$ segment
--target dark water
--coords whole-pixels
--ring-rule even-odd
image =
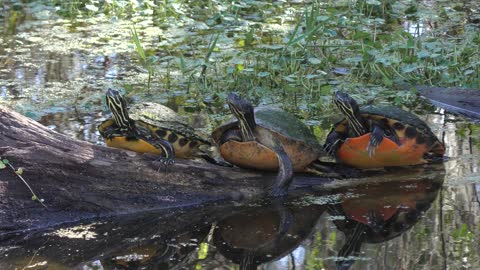
[[[242,269],[253,269],[260,265],[266,269],[335,269],[348,269],[353,265],[352,269],[395,269],[419,266],[440,269],[448,262],[448,236],[441,234],[442,224],[448,222],[443,210],[445,167],[441,164],[427,167],[412,168],[407,171],[391,171],[364,182],[351,183],[333,187],[298,198],[267,203],[259,202],[253,205],[235,206],[231,205],[211,206],[193,209],[177,209],[118,217],[107,220],[100,220],[24,235],[16,235],[4,238],[0,245],[1,267],[7,269],[21,268],[26,265],[46,266],[50,269],[96,269],[165,269],[224,269],[241,265]],[[422,256],[426,256],[425,261],[417,261]],[[434,244],[432,238],[438,239]]]
[[[480,126],[419,101],[411,109],[427,122],[438,137],[446,144],[449,160],[441,165],[423,166],[387,172],[367,181],[350,181],[298,198],[272,204],[211,206],[194,209],[176,209],[88,222],[67,227],[4,237],[0,242],[0,269],[235,269],[240,264],[248,268],[259,264],[262,269],[380,269],[480,269],[480,217],[480,171]],[[133,103],[146,100],[160,102],[190,117],[189,121],[205,135],[224,117],[225,109],[221,100],[189,93],[187,85],[170,85],[165,72],[171,63],[166,59],[154,85],[158,91],[149,96],[134,87],[146,83],[146,73],[133,62],[133,47],[127,43],[131,21],[108,17],[82,18],[70,20],[56,16],[53,7],[37,6],[33,4],[25,5],[25,13],[12,24],[6,23],[13,17],[13,9],[6,9],[0,18],[3,27],[0,52],[0,104],[5,104],[61,133],[97,144],[104,144],[95,127],[109,115],[102,104],[104,89],[110,86],[134,86],[130,93]],[[158,43],[166,48],[191,46],[198,41],[202,46],[195,47],[193,53],[205,52],[208,39],[202,26],[194,21],[186,21],[174,31],[162,31],[148,17],[137,14],[133,19],[143,29],[147,47]],[[278,13],[291,20],[296,13],[291,10],[293,5]],[[212,107],[200,107],[199,99]]]

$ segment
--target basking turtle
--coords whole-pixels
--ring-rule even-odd
[[[421,164],[432,158],[443,156],[445,151],[444,146],[425,123],[413,114],[393,106],[368,106],[360,108],[355,100],[345,93],[337,91],[334,96],[334,103],[346,117],[335,124],[328,136],[324,147],[327,152],[346,164],[359,168],[372,168]]]
[[[197,156],[202,157],[210,161],[210,159],[199,147],[203,145],[210,145],[209,142],[196,135],[193,129],[177,114],[169,108],[157,103],[142,103],[134,105],[127,111],[127,103],[124,97],[117,91],[109,88],[106,94],[106,101],[109,108],[112,112],[112,117],[101,123],[98,128],[99,132],[106,141],[107,146],[125,149],[137,152],[158,154],[162,156],[161,160],[166,164],[173,164],[175,157],[188,158]]]
[[[316,138],[312,133],[302,122],[292,115],[279,109],[269,108],[259,108],[255,110],[249,102],[235,93],[231,93],[227,98],[227,102],[235,118],[220,126],[212,133],[213,140],[217,143],[222,157],[227,161],[240,167],[274,171],[278,171],[276,182],[268,190],[269,196],[276,196],[285,195],[291,182],[294,171],[304,171],[308,165],[317,159],[323,151]]]

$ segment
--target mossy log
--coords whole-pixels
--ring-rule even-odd
[[[275,174],[214,165],[201,161],[177,159],[176,163],[168,167],[168,171],[158,170],[162,165],[155,161],[155,157],[109,148],[70,138],[51,130],[40,124],[6,107],[0,106],[0,156],[14,166],[24,168],[22,176],[26,179],[39,198],[43,199],[47,209],[37,201],[33,201],[29,190],[13,171],[8,168],[0,170],[0,234],[27,229],[45,227],[68,222],[72,222],[87,218],[137,212],[171,207],[196,206],[211,202],[226,202],[234,200],[251,200],[262,196],[265,184],[274,180]],[[306,175],[300,175],[295,177],[292,189],[300,189],[322,184],[332,179]]]

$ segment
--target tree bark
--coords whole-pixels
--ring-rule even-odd
[[[262,196],[264,186],[275,179],[275,173],[269,173],[218,166],[199,161],[177,159],[175,164],[168,167],[168,172],[164,172],[163,167],[150,155],[141,155],[126,151],[101,146],[73,139],[48,129],[44,126],[5,107],[0,106],[0,155],[2,159],[8,159],[13,166],[24,168],[23,176],[48,208],[44,208],[38,201],[32,201],[30,191],[10,168],[0,170],[0,234],[20,230],[45,227],[67,222],[72,222],[87,218],[182,206],[200,205],[211,202],[252,199]],[[303,175],[296,176],[292,189],[301,189],[324,183],[330,179],[313,176]]]

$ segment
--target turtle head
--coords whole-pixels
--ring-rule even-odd
[[[355,115],[360,113],[359,105],[358,104],[352,97],[345,93],[340,91],[336,91],[334,95],[333,100],[334,103],[340,111],[348,117],[351,116],[355,117]]]
[[[228,96],[226,101],[230,109],[233,114],[238,120],[240,131],[242,135],[244,141],[251,141],[255,140],[254,131],[256,127],[254,116],[254,109],[251,103],[236,93],[232,91]]]
[[[364,120],[361,115],[359,106],[357,102],[352,97],[345,93],[340,91],[336,91],[333,98],[333,101],[337,108],[344,114],[351,126],[357,134],[357,136],[363,135],[367,132],[364,123],[363,125]]]
[[[109,88],[106,94],[106,102],[108,106],[112,113],[115,124],[119,126],[121,130],[125,131],[130,129],[130,131],[134,129],[134,121],[129,117],[128,112],[126,99],[116,90]]]

